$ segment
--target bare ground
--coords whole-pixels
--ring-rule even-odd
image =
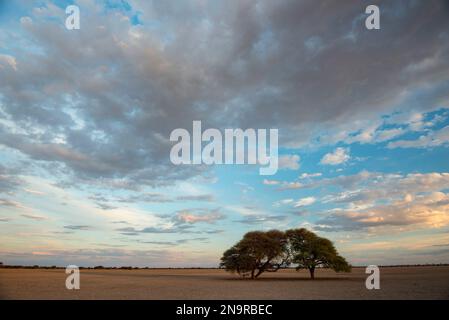
[[[66,274],[64,269],[0,269],[0,299],[7,299],[449,299],[449,266],[429,266],[425,267],[407,267],[381,268],[381,290],[366,290],[365,285],[366,275],[363,268],[354,268],[350,274],[338,274],[329,270],[317,270],[315,280],[310,280],[307,271],[282,270],[276,273],[263,274],[258,280],[245,280],[221,270],[211,269],[153,269],[131,270],[81,270],[81,290],[66,290],[65,285]]]

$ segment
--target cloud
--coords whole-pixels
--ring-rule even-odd
[[[21,214],[21,216],[25,218],[34,220],[39,221],[46,220],[49,218],[45,217],[36,215],[28,214]]]
[[[35,160],[59,164],[62,175],[71,185],[96,184],[106,187],[134,189],[172,184],[204,173],[209,168],[172,166],[167,158],[171,145],[167,139],[174,128],[190,128],[193,120],[201,118],[206,127],[283,127],[282,144],[300,143],[321,136],[323,131],[336,132],[351,122],[355,128],[365,128],[363,120],[370,121],[393,110],[410,108],[406,101],[412,101],[415,109],[433,108],[448,98],[447,82],[449,77],[446,72],[435,72],[448,69],[448,43],[441,40],[442,32],[448,24],[446,4],[425,2],[414,5],[404,1],[384,5],[382,37],[373,42],[359,22],[364,5],[326,3],[326,13],[312,1],[299,2],[279,1],[275,3],[235,3],[223,14],[225,3],[213,5],[182,4],[183,9],[167,4],[132,3],[132,11],[141,13],[140,19],[151,21],[162,16],[160,28],[153,28],[144,22],[136,27],[123,12],[103,10],[100,6],[85,4],[85,23],[91,28],[81,28],[73,41],[67,41],[63,24],[48,18],[54,16],[54,10],[42,10],[31,17],[23,17],[20,25],[13,26],[23,40],[22,46],[8,45],[9,56],[1,55],[0,85],[2,112],[16,127],[0,131],[0,143]],[[425,23],[431,14],[434,24],[426,26],[426,32],[419,33],[403,26]],[[392,129],[379,134],[380,139],[388,139],[400,133]],[[285,168],[296,170],[300,163],[293,158],[288,158]],[[381,49],[398,39],[402,41],[388,53]],[[9,32],[2,43],[16,43]],[[81,41],[89,48],[88,54],[77,45]],[[333,25],[332,30],[323,29],[323,25]],[[382,62],[381,66],[372,64],[373,60]],[[341,95],[355,90],[357,94]],[[402,52],[415,52],[405,57]]]
[[[400,127],[396,128],[382,129],[383,123],[379,121],[379,122],[359,130],[355,132],[349,132],[348,134],[341,138],[339,142],[343,142],[347,144],[357,143],[366,144],[377,144],[383,142],[388,141],[404,134],[409,130]]]
[[[398,148],[429,148],[441,146],[447,146],[449,143],[449,126],[448,126],[436,131],[431,131],[425,135],[421,135],[418,139],[414,140],[402,140],[390,142],[387,147],[391,149]]]
[[[0,68],[2,69],[8,67],[9,67],[15,71],[17,71],[17,62],[15,58],[15,57],[8,55],[4,54],[0,54]]]
[[[447,213],[449,209],[449,195],[441,192],[434,192],[426,195],[417,196],[415,201],[411,202],[407,199],[396,201],[386,205],[376,205],[364,210],[344,210],[334,213],[327,217],[319,220],[316,222],[318,230],[327,231],[349,231],[378,228],[382,228],[393,227],[399,230],[410,229],[406,227],[423,228],[439,228],[449,225],[449,217]]]
[[[156,216],[161,220],[159,225],[146,227],[138,229],[134,227],[126,227],[115,229],[123,235],[136,236],[143,233],[168,234],[185,234],[190,233],[194,234],[207,233],[211,234],[221,232],[218,230],[196,230],[192,227],[197,224],[213,224],[220,220],[224,219],[225,215],[221,213],[219,209],[211,209],[199,208],[195,209],[186,209],[178,211],[173,214],[164,214]]]
[[[191,242],[205,242],[209,239],[205,237],[196,237],[198,238],[179,239],[175,241],[153,241],[141,240],[137,240],[138,243],[149,244],[156,245],[173,246],[177,246],[183,244],[185,244]]]
[[[353,175],[341,175],[336,177],[330,178],[326,178],[318,180],[311,181],[307,183],[302,184],[301,188],[307,189],[311,189],[323,187],[336,185],[343,188],[351,188],[360,184],[364,182],[373,177],[384,176],[380,173],[371,172],[363,170],[358,173]]]
[[[134,236],[143,233],[151,233],[160,234],[171,233],[169,234],[176,233],[200,233],[198,232],[194,232],[190,230],[192,226],[186,225],[177,225],[179,226],[156,227],[152,226],[150,227],[146,227],[141,229],[137,229],[133,227],[128,227],[116,229],[117,232],[118,230],[121,234],[126,235]]]
[[[329,133],[323,132],[317,141],[317,146],[322,145],[331,145],[341,143],[348,145],[353,143],[368,144],[378,144],[392,140],[407,133],[413,133],[426,131],[427,132],[431,131],[434,126],[445,121],[447,117],[447,103],[442,104],[446,106],[442,108],[436,106],[428,112],[419,112],[406,110],[388,115],[379,119],[363,119],[357,120],[353,130],[347,130],[347,127],[343,125],[341,129],[333,130]]]
[[[390,140],[395,138],[405,133],[404,129],[400,128],[393,128],[395,129],[390,129],[379,131],[377,135],[376,142],[382,142]]]
[[[297,155],[285,155],[279,157],[279,169],[298,170],[300,166],[300,157]]]
[[[118,231],[123,235],[131,236],[135,236],[145,234],[219,234],[224,232],[224,230],[216,229],[218,230],[211,230],[195,231],[191,230],[191,226],[185,225],[180,226],[172,227],[147,227],[139,230],[131,227],[127,228],[120,228],[115,230]]]
[[[324,203],[334,202],[337,203],[364,203],[378,199],[393,199],[402,198],[409,194],[414,194],[428,192],[439,191],[449,187],[449,173],[441,172],[400,174],[394,173],[387,173],[371,172],[364,170],[352,175],[342,175],[330,178],[325,178],[317,180],[310,180],[303,183],[282,181],[281,186],[278,190],[303,189],[317,189],[328,193],[320,200]]]
[[[140,193],[136,195],[132,195],[128,197],[124,197],[114,200],[121,203],[132,203],[138,202],[159,203],[169,203],[175,201],[166,195],[161,193],[149,192],[145,192],[147,193]]]
[[[335,149],[333,153],[328,153],[324,155],[320,162],[321,164],[328,165],[338,165],[344,163],[350,159],[349,150],[349,149],[340,147]]]
[[[290,204],[294,202],[294,199],[288,198],[290,199],[284,199],[277,201],[273,204],[274,206],[278,206]]]
[[[276,180],[274,180],[264,179],[263,182],[264,185],[276,185],[280,184],[280,181]]]
[[[32,255],[47,256],[51,256],[54,255],[50,252],[40,251],[34,251],[33,250]]]
[[[235,185],[238,185],[240,187],[241,193],[246,194],[255,190],[255,188],[249,184],[248,183],[240,182],[235,182]]]
[[[421,131],[427,127],[434,125],[433,121],[425,121],[425,114],[421,112],[412,111],[410,114],[405,114],[406,119],[403,118],[402,123],[407,125],[408,129],[412,131]],[[398,118],[401,119],[401,116]],[[402,117],[404,116],[403,114]]]
[[[311,178],[320,177],[322,176],[322,173],[304,173],[299,176],[300,179],[307,179]]]
[[[321,200],[325,204],[332,203],[340,206],[330,209],[327,216],[316,221],[315,229],[325,231],[357,231],[366,230],[387,232],[392,229],[398,232],[426,228],[440,228],[449,224],[449,220],[446,213],[449,208],[449,197],[446,192],[449,188],[449,173],[433,173],[391,174],[373,173],[365,171],[351,176],[343,176],[323,180],[313,186],[317,188],[324,187],[340,188],[339,192],[330,193]]]
[[[23,190],[26,192],[31,194],[40,196],[45,195],[45,193],[40,191],[30,189],[24,188]]]
[[[402,199],[408,195],[412,195],[443,190],[449,188],[449,173],[444,172],[399,174],[391,173],[381,173],[362,171],[356,174],[347,176],[340,176],[333,178],[327,178],[304,186],[305,189],[312,188],[337,187],[343,190],[337,193],[330,193],[321,200],[324,202],[349,203],[365,203],[368,201]]]
[[[247,215],[242,218],[242,219],[234,221],[244,224],[253,225],[265,223],[280,222],[287,220],[287,216],[283,215],[260,215],[250,214],[252,215]]]
[[[68,225],[64,226],[65,229],[76,230],[83,230],[83,231],[87,230],[91,230],[92,228],[90,226],[86,225]]]
[[[218,229],[214,230],[207,230],[202,233],[209,234],[220,234],[224,232],[224,230]]]
[[[191,201],[208,202],[212,202],[216,200],[212,194],[185,195],[173,197],[162,193],[146,192],[123,197],[114,198],[100,194],[94,194],[88,197],[95,202],[98,207],[104,210],[110,210],[117,209],[119,204],[138,203],[167,203],[182,202]]]
[[[302,183],[298,182],[282,182],[282,184],[279,190],[290,190],[299,189],[303,188],[304,185]]]
[[[212,210],[204,210],[202,209],[198,210],[192,209],[194,210],[183,210],[177,213],[172,219],[176,224],[181,224],[185,223],[189,224],[193,224],[201,222],[208,223],[214,223],[219,220],[224,219],[224,215],[217,210],[218,209]],[[195,213],[199,211],[199,212],[204,211],[201,213]]]
[[[163,245],[174,246],[178,244],[177,242],[163,241],[137,241],[140,243],[156,245]]]
[[[190,195],[178,196],[177,195],[176,200],[181,201],[196,201],[213,202],[214,200],[214,196],[210,194],[201,194],[199,195]]]
[[[104,203],[96,203],[98,208],[99,208],[103,210],[113,210],[118,208],[119,207],[109,205]]]
[[[294,206],[295,208],[299,207],[308,206],[314,204],[316,202],[316,198],[314,197],[304,197],[306,198],[299,199],[299,200],[295,202]]]
[[[12,207],[19,208],[24,208],[24,207],[21,203],[14,201],[6,199],[0,199],[0,206]]]
[[[130,224],[126,221],[124,220],[120,220],[118,221],[113,221],[110,223],[117,224]]]
[[[14,191],[20,186],[25,183],[24,182],[24,181],[18,177],[17,176],[18,172],[17,169],[11,168],[7,168],[3,166],[0,163],[0,193],[10,193]]]

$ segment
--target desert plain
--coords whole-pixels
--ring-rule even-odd
[[[367,290],[365,286],[367,275],[364,268],[353,268],[352,273],[338,273],[325,269],[316,270],[316,280],[311,280],[306,270],[298,272],[292,269],[281,270],[276,273],[266,273],[256,280],[243,279],[219,269],[135,269],[131,270],[111,269],[94,270],[90,269],[80,269],[80,290],[68,290],[65,286],[66,275],[64,269],[0,269],[0,299],[214,299],[367,299],[449,299],[449,266],[422,266],[418,267],[380,267],[380,290]]]

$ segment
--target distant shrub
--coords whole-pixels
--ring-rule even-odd
[[[119,269],[129,270],[132,270],[132,267],[128,266],[124,266]]]

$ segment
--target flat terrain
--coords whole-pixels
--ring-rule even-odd
[[[122,270],[81,270],[81,290],[66,290],[65,285],[66,274],[64,269],[0,269],[0,298],[5,299],[449,299],[449,266],[429,267],[403,267],[381,268],[381,290],[366,290],[365,285],[366,275],[363,268],[354,268],[350,274],[338,274],[328,270],[317,270],[315,280],[310,280],[307,271],[282,270],[276,273],[263,274],[259,280],[245,280],[221,270],[211,269],[172,269]]]

